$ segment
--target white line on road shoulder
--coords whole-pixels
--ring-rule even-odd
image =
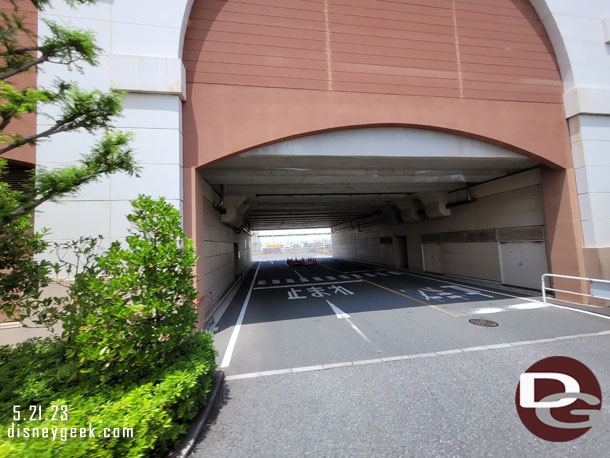
[[[344,362],[279,370],[232,375],[226,377],[226,381],[261,377],[282,374],[308,372],[329,369],[361,365],[376,364],[407,360],[433,357],[480,351],[486,351],[526,345],[540,344],[552,342],[558,342],[563,340],[572,339],[604,336],[605,335],[610,335],[610,330],[599,332],[589,333],[525,341],[506,343],[493,344],[485,346],[462,348],[426,353],[396,356],[377,359]]]
[[[254,286],[256,279],[261,263],[259,262],[252,281],[246,298],[244,302],[240,313],[232,334],[226,351],[225,353],[220,367],[225,368],[229,366],[238,335],[244,318],[245,314]]]

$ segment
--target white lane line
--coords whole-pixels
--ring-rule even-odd
[[[293,270],[301,280],[302,282],[305,277],[302,276],[297,270],[293,269]]]
[[[376,275],[371,273],[364,273],[365,276],[370,277],[376,277]]]
[[[468,315],[493,314],[507,311],[506,309],[502,308],[495,308],[491,307],[489,308],[484,308],[474,309],[465,313]]]
[[[249,301],[253,290],[256,279],[261,263],[259,262],[252,281],[246,298],[245,299],[240,313],[230,339],[227,349],[225,353],[220,367],[225,368],[229,366],[240,329],[242,324]]]
[[[523,303],[525,304],[521,304],[509,305],[508,307],[509,309],[522,310],[528,310],[533,309],[544,308],[549,307],[549,304],[541,303]]]
[[[358,274],[351,274],[352,277],[357,278],[363,278],[363,276]]]
[[[305,278],[306,277],[301,277],[300,280],[302,283],[309,282],[309,279]]]
[[[504,312],[508,312],[512,310],[528,310],[544,308],[549,307],[549,304],[539,303],[526,303],[522,304],[509,305],[504,307],[494,307],[473,309],[465,312],[464,315],[473,315],[490,314]]]
[[[364,365],[380,363],[382,362],[382,360],[378,358],[377,359],[363,360],[355,361],[354,360],[353,365]]]
[[[277,279],[273,279],[272,282],[273,286],[274,285],[280,284],[280,280]]]
[[[328,303],[338,319],[349,318],[350,318],[350,316],[334,305],[334,304],[327,300],[327,304]]]
[[[389,276],[389,274],[382,272],[378,272],[377,275],[384,276]]]
[[[336,277],[332,276],[327,276],[325,277],[329,280],[336,280]]]
[[[324,280],[320,277],[314,276],[313,279],[315,281],[322,281]]]
[[[266,284],[266,281],[264,280],[260,280],[256,283],[259,285],[261,285],[261,286]]]
[[[537,304],[545,304],[538,300],[495,291],[490,290],[474,286],[455,283],[430,277],[404,272],[404,275],[412,276],[442,283],[450,284],[455,286],[466,287],[498,295],[515,298]],[[557,308],[581,313],[605,319],[610,320],[610,316],[608,316],[592,312],[575,308],[554,304],[547,302],[546,305]]]
[[[403,273],[395,271],[388,271],[389,274],[396,275],[402,275]]]
[[[331,301],[326,300],[329,305],[333,311],[339,319],[345,319],[356,332],[367,342],[372,344],[371,340],[352,322],[349,315],[345,313],[340,309],[330,302]]]
[[[338,281],[332,282],[314,283],[310,285],[312,286],[335,285],[351,283],[360,283],[363,281],[361,280],[348,280],[346,281]],[[255,287],[254,290],[279,289],[284,288],[290,288],[295,286],[285,285],[276,285],[278,286],[273,286]]]
[[[352,278],[347,275],[339,275],[339,277],[343,279],[347,279]]]
[[[290,284],[292,284],[296,281],[294,279],[288,278],[290,279],[286,279],[286,282]]]
[[[463,353],[494,350],[526,345],[539,344],[554,342],[558,342],[562,340],[603,336],[610,335],[610,330],[598,332],[555,337],[528,341],[494,344],[483,346],[462,348],[433,352],[387,357],[369,360],[352,361],[287,369],[232,375],[226,377],[226,381],[254,378],[282,374],[307,372],[369,364],[379,364],[397,361],[426,358]]]

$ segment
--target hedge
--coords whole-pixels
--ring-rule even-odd
[[[111,383],[100,384],[93,378],[83,379],[75,364],[65,358],[65,345],[61,340],[33,339],[13,347],[0,347],[0,453],[0,457],[44,458],[49,457],[136,457],[163,456],[187,430],[190,421],[204,404],[211,387],[215,364],[216,352],[212,346],[212,334],[201,332],[190,337],[172,355],[166,356],[162,366],[140,379],[129,379],[128,375]],[[68,435],[71,428],[78,428],[75,434],[80,435],[80,428],[87,428],[87,436],[91,425],[95,438],[66,437],[64,441],[59,429],[56,438],[12,438],[8,436],[11,425],[15,433],[18,426],[23,435],[24,428],[64,428]],[[133,428],[133,437],[103,438],[104,428],[111,428],[110,435],[125,428]],[[29,410],[29,406],[41,406],[41,420],[30,420],[32,412],[38,417],[38,412]],[[13,408],[17,405],[24,419],[13,422]],[[68,406],[68,420],[61,420],[61,406]],[[56,421],[51,419],[55,413]]]

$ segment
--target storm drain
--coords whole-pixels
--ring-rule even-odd
[[[494,321],[482,319],[470,319],[469,322],[470,323],[477,326],[488,327],[497,327],[498,323]]]

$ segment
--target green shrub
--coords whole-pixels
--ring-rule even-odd
[[[138,381],[131,378],[103,384],[87,383],[69,375],[74,373],[75,363],[66,358],[66,346],[62,341],[49,339],[29,341],[12,348],[0,346],[0,379],[8,382],[0,386],[0,457],[44,458],[49,457],[142,457],[163,455],[187,429],[188,424],[205,402],[210,389],[214,370],[216,352],[212,345],[212,334],[200,333],[187,337],[163,361],[163,367],[158,366]],[[64,441],[59,437],[53,441],[48,438],[8,438],[8,432],[13,422],[13,405],[19,405],[23,414],[29,416],[28,405],[42,406],[42,421],[30,420],[14,423],[22,428],[88,428],[91,423],[96,435],[101,435],[104,428],[133,428],[133,438],[68,438]],[[68,406],[68,421],[43,420],[51,417],[55,411],[52,406]]]
[[[197,318],[195,301],[198,295],[194,285],[193,267],[196,260],[195,250],[181,228],[181,213],[163,199],[155,200],[147,196],[140,196],[132,202],[133,210],[127,218],[131,224],[128,237],[123,245],[116,241],[103,253],[99,247],[99,238],[86,238],[56,247],[71,253],[75,260],[60,259],[60,264],[75,281],[69,285],[65,296],[43,299],[29,312],[45,319],[47,327],[62,322],[62,339],[67,343],[67,357],[79,361],[81,373],[92,373],[99,380],[106,381],[123,374],[127,371],[136,377],[139,372],[148,371],[192,334]]]

